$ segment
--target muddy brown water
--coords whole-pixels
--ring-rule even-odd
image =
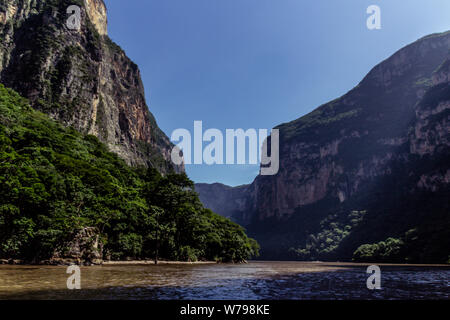
[[[367,265],[346,263],[282,262],[251,262],[247,264],[235,265],[227,264],[157,265],[110,265],[87,267],[81,267],[81,290],[67,290],[67,279],[70,275],[66,273],[67,267],[39,266],[22,266],[0,265],[0,299],[130,299],[134,300],[149,299],[184,299],[195,300],[200,299],[213,300],[232,299],[268,300],[287,299],[292,300],[315,299],[450,299],[450,266],[424,265],[420,266],[408,265],[379,265],[381,269],[381,290],[367,290],[366,280],[370,276],[366,273]]]

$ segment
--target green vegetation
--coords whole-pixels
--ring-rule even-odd
[[[389,238],[385,241],[382,241],[378,243],[372,244],[366,244],[361,246],[354,252],[353,256],[353,260],[357,261],[372,262],[405,262],[405,259],[403,255],[404,247],[405,244],[402,240],[393,238]]]
[[[423,173],[428,171],[430,166],[443,165],[448,161],[448,153],[429,159],[425,159],[398,167],[393,164],[393,171],[391,175],[380,178],[369,192],[363,192],[340,204],[333,203],[330,199],[325,199],[312,206],[298,212],[298,217],[294,216],[284,224],[278,227],[277,232],[285,236],[285,252],[289,252],[289,259],[308,260],[372,262],[411,263],[448,263],[450,243],[449,187],[443,187],[440,191],[417,190],[413,192],[408,188],[411,184],[408,180],[416,181]],[[266,250],[275,242],[275,238],[263,239],[258,238],[263,248],[262,254],[266,257]],[[282,249],[278,248],[276,259],[282,259]],[[362,202],[365,206],[364,210],[356,210]],[[268,253],[274,255],[273,251]]]
[[[421,78],[415,82],[415,85],[419,87],[423,87],[423,86],[427,87],[431,87],[433,84],[433,83],[432,79],[428,78]]]
[[[352,211],[346,218],[345,222],[341,221],[338,214],[330,215],[320,222],[320,232],[316,234],[310,234],[307,239],[305,246],[297,249],[293,248],[290,249],[291,253],[294,253],[299,260],[316,260],[320,258],[323,259],[332,256],[338,248],[343,239],[347,237],[353,229],[357,227],[367,212],[365,211]]]
[[[248,228],[251,235],[259,240],[262,259],[341,260],[428,263],[448,263],[450,251],[450,187],[447,180],[450,150],[445,129],[450,115],[450,110],[437,107],[450,101],[450,87],[447,81],[434,85],[430,79],[437,73],[447,74],[450,62],[447,56],[447,50],[430,50],[429,54],[420,57],[423,61],[387,80],[380,77],[381,70],[392,67],[390,59],[373,69],[357,86],[342,97],[324,105],[297,120],[278,126],[280,130],[280,144],[283,150],[281,157],[284,165],[276,181],[260,177],[258,183],[259,192],[265,197],[277,197],[282,203],[274,206],[274,212],[283,218],[252,221]],[[315,180],[320,183],[325,182],[328,193],[313,203],[293,208],[289,196],[283,197],[280,190],[294,186],[300,190]],[[419,59],[414,48],[404,49],[414,59]],[[345,193],[345,200],[340,202],[337,196],[338,191]],[[355,212],[365,213],[355,221],[352,216]],[[331,154],[322,150],[331,147],[338,152]],[[418,89],[425,94],[418,98]],[[330,176],[324,177],[323,172],[330,172]],[[253,215],[257,216],[261,213],[256,211]]]
[[[406,232],[398,238],[394,238],[390,237],[384,241],[370,244],[364,244],[357,248],[353,254],[353,261],[360,262],[383,262],[406,263],[422,262],[435,263],[450,263],[448,256],[450,241],[450,229],[449,231],[450,222],[448,217],[441,216],[425,223],[420,227],[414,228]]]
[[[328,127],[333,126],[340,128],[345,128],[345,125],[351,120],[357,117],[361,112],[361,108],[353,109],[350,107],[340,104],[339,99],[338,99],[322,106],[302,117],[289,123],[278,126],[277,128],[282,130],[282,139],[289,140],[299,135],[305,134],[312,129],[317,130],[317,128],[327,128],[332,131],[334,130]]]
[[[270,220],[253,224],[249,230],[251,235],[257,238],[262,248],[261,253],[264,259],[273,259],[339,261],[375,262],[420,263],[448,263],[450,252],[450,209],[449,186],[442,185],[440,190],[411,189],[421,176],[442,170],[440,174],[445,175],[449,157],[448,151],[444,151],[440,154],[436,153],[433,157],[413,157],[407,162],[391,162],[391,175],[380,177],[341,204],[333,197],[328,197],[313,204],[298,208],[294,214],[284,221]]]
[[[67,244],[80,229],[93,226],[99,230],[104,247],[104,255],[113,259],[137,259],[154,257],[157,249],[161,258],[176,260],[194,260],[242,261],[258,253],[258,243],[246,236],[242,227],[202,207],[192,184],[185,174],[168,174],[162,177],[156,169],[130,168],[94,136],[81,134],[71,128],[65,128],[45,115],[32,109],[26,100],[12,90],[0,84],[0,258],[18,258],[30,261],[37,261],[50,258],[56,250],[64,249]]]
[[[351,199],[337,207],[327,200],[323,200],[321,205],[307,209],[312,214],[305,218],[306,213],[299,217],[293,217],[276,231],[285,235],[285,250],[290,254],[282,256],[283,250],[279,248],[275,259],[281,259],[287,257],[304,261],[309,260],[340,261],[402,263],[449,263],[450,233],[450,224],[448,192],[448,187],[439,192],[417,191],[411,194],[407,189],[404,194],[397,185],[410,185],[401,180],[399,176],[404,176],[403,172],[398,172],[391,177],[392,181],[397,180],[397,184],[389,183],[385,180],[379,183],[392,191],[384,193],[377,192],[355,199]],[[259,239],[263,249],[263,255],[270,254],[275,255],[275,252],[265,252],[277,239]],[[360,203],[365,203],[367,209],[358,211],[350,210]],[[426,163],[422,163],[419,167],[427,169]],[[404,167],[404,171],[411,172],[409,167]],[[335,213],[329,212],[335,209]]]

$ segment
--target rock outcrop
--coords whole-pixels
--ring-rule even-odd
[[[85,8],[86,8],[86,12],[89,18],[94,25],[98,33],[102,36],[107,35],[107,10],[103,0],[84,0]]]
[[[47,262],[48,264],[65,265],[75,264],[98,265],[103,263],[103,245],[100,239],[100,232],[95,228],[83,228],[73,235],[72,239],[61,248],[55,250],[53,257]]]
[[[163,172],[173,169],[179,172],[184,170],[184,166],[174,166],[170,160],[170,153],[172,145],[167,137],[159,128],[145,101],[144,90],[138,67],[129,59],[121,48],[111,41],[107,34],[107,22],[106,7],[102,0],[78,0],[74,1],[62,0],[0,0],[0,82],[28,98],[33,106],[65,124],[87,134],[93,134],[108,145],[110,149],[132,165],[152,166]],[[66,24],[71,15],[66,8],[74,4],[81,8],[81,28],[75,31]]]

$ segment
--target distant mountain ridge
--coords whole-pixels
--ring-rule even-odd
[[[450,32],[427,36],[405,47],[372,69],[359,85],[341,97],[321,106],[312,112],[296,120],[276,127],[280,130],[280,172],[275,176],[258,176],[251,185],[237,193],[232,189],[203,186],[197,190],[206,204],[216,203],[214,189],[230,204],[223,209],[216,207],[215,212],[247,217],[241,222],[262,245],[262,259],[351,259],[356,249],[363,244],[376,244],[393,236],[404,244],[396,258],[400,261],[445,262],[450,258],[449,247],[450,213],[449,195],[450,170]],[[236,193],[244,202],[233,200]]]
[[[229,218],[235,222],[245,225],[248,218],[245,214],[248,200],[247,198],[249,185],[245,185],[234,187],[232,187],[219,183],[208,184],[204,183],[195,183],[195,189],[198,193],[200,199],[206,208],[208,208],[215,212],[219,213],[223,216]]]
[[[172,144],[166,135],[158,127],[146,104],[143,85],[138,67],[126,55],[123,50],[107,36],[107,11],[103,0],[0,0],[0,83],[12,88],[30,100],[33,107],[48,114],[53,118],[84,133],[95,135],[130,165],[155,167],[163,173],[173,169],[178,172],[184,171],[184,166],[174,166],[170,160]],[[70,30],[66,23],[70,15],[66,11],[71,4],[81,7],[81,30]]]

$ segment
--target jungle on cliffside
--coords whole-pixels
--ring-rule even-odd
[[[241,262],[258,253],[258,243],[246,236],[243,228],[203,207],[194,189],[193,184],[185,174],[169,173],[163,176],[155,168],[131,167],[113,153],[93,135],[84,135],[72,128],[66,128],[46,115],[31,108],[28,101],[12,90],[0,85],[0,259],[20,259],[29,262],[40,262],[57,263],[63,261],[99,262],[103,259],[136,259],[153,258],[157,251],[160,258],[185,261],[212,260],[227,262]]]
[[[0,249],[0,262],[10,259],[27,262],[66,263],[76,262],[99,263],[104,259],[116,260],[154,258],[187,261],[208,260],[241,262],[258,253],[258,243],[247,237],[242,227],[204,208],[198,198],[193,185],[184,172],[183,165],[175,166],[170,160],[172,145],[167,137],[159,128],[145,101],[144,89],[138,66],[128,58],[123,50],[108,37],[106,6],[102,0],[0,0]],[[67,27],[67,8],[73,5],[80,7],[81,26],[78,31]]]

